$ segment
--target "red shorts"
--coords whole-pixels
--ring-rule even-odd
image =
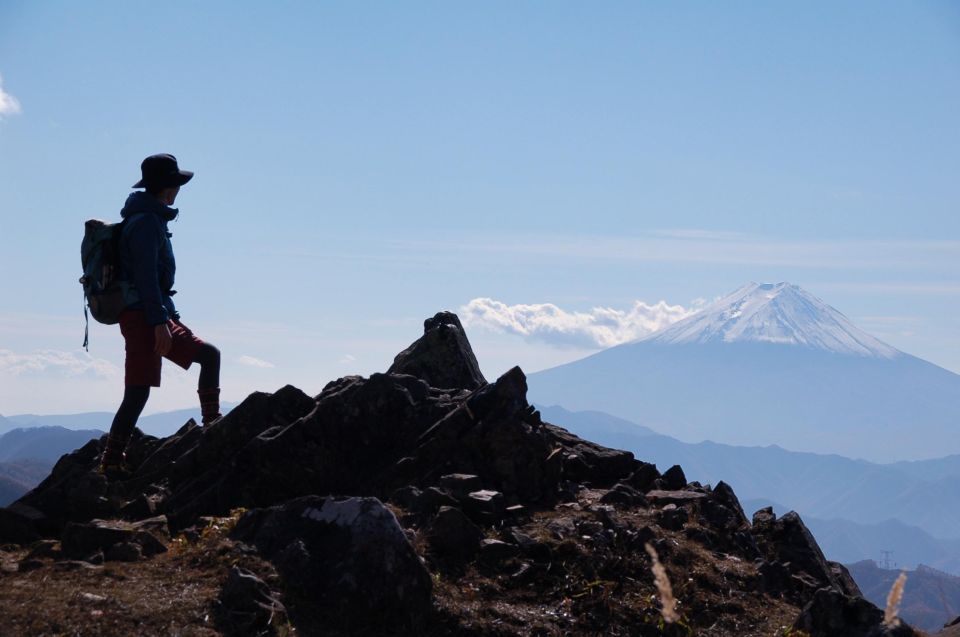
[[[154,326],[147,324],[143,310],[126,310],[119,317],[121,332],[125,340],[125,386],[160,386],[162,357],[154,352],[155,343]],[[177,320],[170,320],[167,324],[172,336],[171,348],[165,357],[184,369],[189,369],[204,342],[194,335],[191,330]]]

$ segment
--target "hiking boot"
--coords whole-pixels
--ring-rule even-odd
[[[132,471],[128,468],[125,463],[117,464],[107,464],[101,463],[98,469],[98,473],[105,476],[108,482],[126,481],[132,477]]]
[[[202,425],[205,427],[212,424],[221,418],[219,398],[220,394],[220,388],[206,388],[204,389],[198,389],[198,393],[201,409]]]
[[[99,466],[98,472],[107,477],[108,481],[124,480],[131,478],[132,472],[126,464],[125,449],[130,437],[122,438],[109,434]]]

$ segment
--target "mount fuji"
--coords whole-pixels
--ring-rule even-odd
[[[643,339],[603,351],[583,359],[529,376],[530,397],[541,405],[559,405],[575,411],[598,410],[641,423],[662,433],[690,442],[709,440],[738,445],[777,445],[794,450],[836,454],[882,462],[940,457],[960,450],[960,375],[905,353],[862,331],[840,312],[794,284],[747,284],[697,313]]]

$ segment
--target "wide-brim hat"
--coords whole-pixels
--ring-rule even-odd
[[[142,178],[131,187],[136,188],[162,188],[180,186],[188,182],[193,176],[194,172],[179,169],[176,158],[169,154],[156,154],[145,158],[141,164]]]

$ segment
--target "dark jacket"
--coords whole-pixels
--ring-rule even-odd
[[[175,278],[176,265],[167,224],[178,215],[178,210],[168,206],[152,195],[139,191],[130,194],[120,214],[126,221],[121,237],[120,254],[123,276],[134,287],[127,309],[143,309],[148,324],[155,325],[165,324],[169,319],[179,317],[171,297]]]

